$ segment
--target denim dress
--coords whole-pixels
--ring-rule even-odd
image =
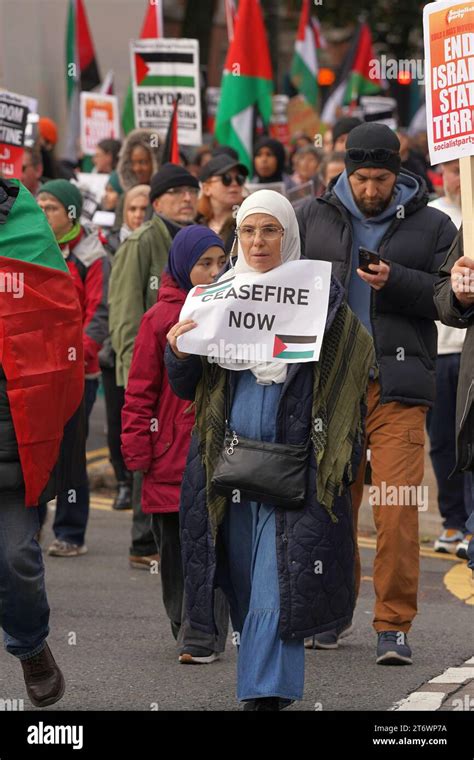
[[[234,630],[233,640],[238,646],[237,697],[240,701],[271,696],[295,700],[302,699],[304,684],[304,640],[282,641],[279,635],[280,600],[277,566],[275,509],[272,505],[246,501],[234,504],[230,499],[220,531],[226,555],[226,580],[222,584],[228,596]],[[249,369],[236,373],[235,391],[230,416],[230,428],[245,437],[266,441],[275,441],[277,409],[283,384],[260,385]]]

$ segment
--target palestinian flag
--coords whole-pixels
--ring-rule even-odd
[[[237,150],[241,162],[252,172],[254,110],[257,108],[265,126],[269,124],[272,110],[273,76],[269,51],[261,8],[258,0],[240,0],[234,28],[234,37],[228,49],[221,86],[221,95],[216,118],[215,135],[218,142],[232,147]]]
[[[167,162],[179,165],[180,161],[178,138],[178,105],[180,98],[179,93],[175,100],[175,101],[163,151],[162,163],[167,163]]]
[[[381,90],[381,84],[379,80],[370,77],[369,73],[371,60],[375,58],[373,51],[370,29],[367,23],[361,23],[358,28],[342,66],[337,76],[331,91],[324,105],[321,115],[321,121],[328,124],[332,124],[338,119],[338,109],[344,105],[355,106],[359,96],[378,94]]]
[[[144,87],[195,87],[195,57],[193,52],[166,52],[145,52],[135,53],[135,62],[136,82],[137,86]]]
[[[0,181],[0,363],[7,379],[7,391],[26,490],[24,506],[36,506],[57,461],[65,425],[80,406],[84,390],[84,369],[81,310],[74,283],[45,216],[32,196],[18,180]]]
[[[290,76],[293,85],[312,107],[316,109],[318,101],[318,67],[317,50],[321,45],[318,25],[313,22],[310,11],[310,0],[303,0],[294,54],[291,65]]]
[[[140,39],[151,39],[163,37],[164,35],[162,0],[147,0],[148,6],[147,11],[140,34]],[[135,128],[132,85],[129,84],[125,98],[122,115],[122,125],[124,133],[127,134]]]
[[[73,161],[77,160],[77,147],[80,134],[80,91],[89,91],[100,85],[101,81],[96,60],[95,52],[84,5],[84,0],[70,0],[66,36],[66,73],[67,99],[69,114],[69,126],[66,150],[66,157]]]
[[[368,96],[376,94],[380,92],[381,86],[380,80],[376,79],[370,77],[371,63],[375,58],[372,43],[372,39],[370,29],[367,23],[362,23],[359,28],[356,48],[350,72],[348,78],[343,100],[343,105],[351,105],[356,104],[360,96]]]
[[[273,358],[291,360],[312,359],[315,353],[317,336],[282,335],[278,334],[274,338]]]
[[[197,297],[199,296],[213,294],[217,292],[224,291],[230,288],[232,284],[234,277],[232,277],[222,283],[217,282],[207,285],[202,285],[196,286],[193,293],[191,297]]]

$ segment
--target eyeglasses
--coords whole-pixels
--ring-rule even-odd
[[[258,227],[244,226],[237,228],[237,235],[242,242],[251,243],[255,238],[258,231],[265,242],[272,242],[278,239],[284,233],[284,229],[276,226],[269,226]]]
[[[215,181],[220,180],[225,187],[229,187],[235,180],[239,186],[243,186],[245,184],[246,178],[245,176],[241,174],[233,175],[229,173],[225,173],[225,174],[217,176]]]
[[[352,148],[347,150],[347,154],[349,159],[357,163],[360,163],[364,161],[369,160],[379,163],[383,163],[387,161],[392,157],[400,154],[396,151],[385,149],[376,149],[368,150]]]
[[[179,197],[183,197],[184,195],[188,193],[193,196],[197,196],[199,191],[198,188],[186,186],[181,186],[183,187],[172,188],[165,192],[168,194],[174,195]]]

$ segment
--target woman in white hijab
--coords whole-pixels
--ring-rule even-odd
[[[170,383],[177,396],[196,401],[196,423],[181,491],[180,514],[181,542],[186,582],[187,615],[197,628],[213,628],[213,587],[220,586],[228,597],[234,631],[233,640],[238,646],[237,696],[247,710],[280,710],[295,700],[303,699],[304,675],[304,637],[332,628],[346,628],[352,619],[354,596],[347,592],[354,584],[354,564],[350,496],[335,496],[333,520],[316,495],[317,464],[314,451],[308,459],[308,491],[303,511],[277,508],[271,504],[243,500],[236,485],[236,498],[218,497],[212,487],[212,477],[221,448],[226,415],[225,398],[229,399],[229,429],[241,436],[258,441],[298,444],[308,443],[312,428],[315,375],[313,362],[288,365],[277,362],[213,362],[178,351],[177,337],[196,326],[190,319],[174,324],[167,336],[169,346],[164,354]],[[236,265],[222,276],[221,281],[235,273],[253,277],[300,258],[300,239],[295,213],[287,199],[273,191],[261,190],[244,199],[237,216],[238,254]],[[352,451],[358,406],[352,375],[348,386],[354,393],[345,407],[354,417],[352,435],[339,470],[345,474]],[[335,284],[331,309],[333,318],[344,298],[342,287]],[[324,579],[315,572],[318,561],[324,564]],[[330,469],[332,473],[339,449],[335,450]],[[361,377],[368,377],[368,367],[362,366]],[[334,605],[335,588],[338,595]]]
[[[236,218],[237,228],[236,242],[238,247],[237,262],[218,281],[223,281],[237,274],[247,274],[249,279],[290,261],[299,260],[301,255],[299,229],[294,210],[289,201],[282,195],[272,190],[260,190],[247,197],[240,207]],[[219,361],[218,364],[223,368],[236,371],[249,369],[260,384],[283,383],[287,373],[287,364],[281,361],[265,362]],[[195,327],[194,321],[187,319],[176,324],[170,334],[170,345],[177,358],[184,358],[188,355],[178,350],[176,342],[179,336]]]

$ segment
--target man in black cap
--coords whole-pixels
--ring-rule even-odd
[[[400,168],[399,139],[386,125],[371,122],[355,127],[349,134],[346,146],[345,171],[331,181],[323,197],[308,202],[298,212],[303,254],[308,258],[333,262],[332,272],[344,285],[349,305],[373,336],[378,364],[369,378],[365,444],[361,464],[352,488],[355,529],[363,494],[366,454],[369,448],[372,477],[369,502],[373,506],[377,535],[377,549],[374,567],[374,582],[376,598],[374,627],[378,635],[377,664],[411,664],[411,652],[406,635],[416,614],[419,567],[418,510],[427,508],[426,488],[422,489],[426,411],[434,402],[437,335],[434,321],[437,317],[433,296],[434,285],[438,280],[438,272],[457,230],[447,215],[427,206],[428,196],[423,178]],[[346,631],[331,631],[307,643],[318,648],[337,648],[338,638]],[[369,264],[369,272],[360,268],[359,247],[378,253],[381,261]],[[360,583],[360,557],[356,557],[356,594]]]
[[[333,151],[344,151],[346,148],[346,144],[349,133],[356,127],[363,123],[359,118],[347,116],[348,117],[343,117],[336,122],[332,128],[333,147]]]
[[[154,211],[154,217],[129,236],[115,255],[109,285],[109,325],[112,346],[116,354],[116,373],[117,385],[126,387],[135,341],[143,314],[156,303],[158,289],[162,273],[167,263],[172,240],[182,227],[193,223],[196,213],[199,185],[199,181],[184,168],[167,162],[151,179],[150,201]],[[141,474],[134,478],[132,502],[133,508],[132,545],[130,549],[130,562],[133,567],[150,568],[152,562],[158,560],[157,551],[150,525],[150,516],[142,514],[140,506]]]

